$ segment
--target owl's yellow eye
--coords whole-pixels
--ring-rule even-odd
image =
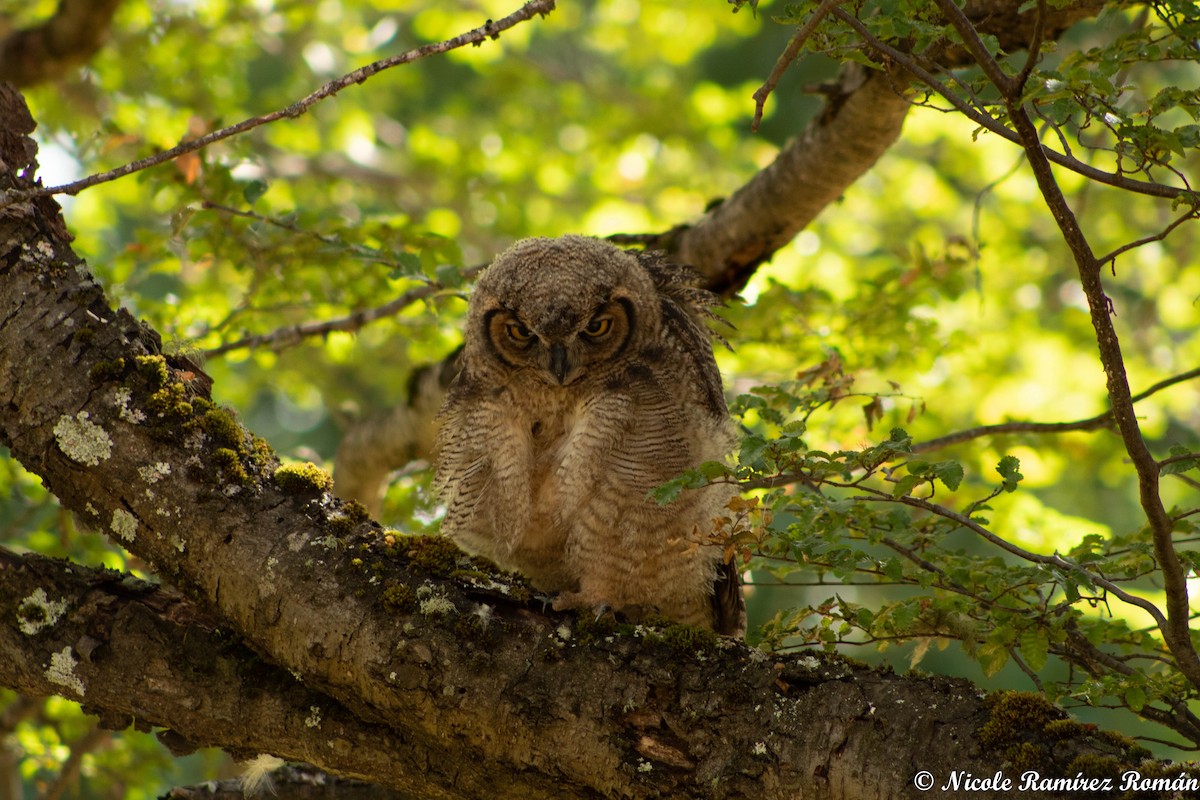
[[[593,319],[584,330],[585,335],[594,338],[599,338],[605,335],[611,330],[612,324],[612,318],[608,316],[601,316]]]
[[[533,338],[533,333],[524,325],[519,322],[513,321],[506,324],[506,331],[510,338],[519,343],[525,343],[529,341]]]

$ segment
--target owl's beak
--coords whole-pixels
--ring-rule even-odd
[[[555,343],[549,347],[549,370],[555,377],[560,385],[564,383],[566,376],[570,370],[566,349],[561,343]]]

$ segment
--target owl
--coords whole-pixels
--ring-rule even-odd
[[[694,272],[654,254],[626,251],[601,240],[580,236],[523,239],[498,256],[478,281],[469,301],[460,371],[452,383],[439,416],[435,486],[446,509],[441,531],[464,549],[525,575],[537,589],[554,595],[555,608],[609,609],[635,619],[651,614],[737,636],[744,632],[745,612],[737,571],[711,541],[716,519],[726,515],[733,490],[727,483],[686,491],[666,506],[647,496],[652,490],[705,461],[722,460],[735,440],[707,327],[716,296],[693,286]]]

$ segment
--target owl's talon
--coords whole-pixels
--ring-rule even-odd
[[[553,606],[555,611],[576,610],[582,612],[591,611],[596,622],[605,619],[622,622],[637,624],[654,615],[658,611],[654,607],[642,605],[625,605],[617,607],[604,601],[596,602],[588,599],[578,592],[561,592],[554,597]]]
[[[565,592],[560,592],[553,596],[552,608],[556,611],[574,610],[588,607],[590,604],[584,600],[579,592]]]
[[[581,592],[560,592],[554,597],[553,608],[557,611],[570,610],[591,611],[596,621],[606,617],[616,619],[617,611],[609,604],[602,601],[598,603],[588,599]]]

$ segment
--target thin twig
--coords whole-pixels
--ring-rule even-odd
[[[295,118],[307,112],[312,106],[354,84],[360,84],[381,71],[469,45],[481,45],[485,40],[497,38],[500,33],[537,15],[545,16],[555,8],[555,0],[531,0],[517,11],[497,21],[488,20],[484,25],[453,38],[412,49],[400,54],[376,61],[329,82],[299,101],[277,111],[249,119],[186,142],[150,157],[143,158],[106,172],[92,175],[67,184],[19,191],[0,196],[0,207],[39,196],[62,194],[74,195],[83,190],[169,161],[217,142],[284,118]]]
[[[1160,469],[1168,465],[1184,461],[1200,461],[1200,453],[1192,452],[1177,455],[1166,458],[1158,462],[1158,466]]]
[[[979,111],[955,93],[908,54],[878,39],[856,18],[842,9],[836,7],[830,13],[848,24],[870,48],[887,57],[927,85],[952,104],[959,111],[985,129],[1015,144],[1022,145],[1021,137],[998,120]],[[1040,151],[1052,162],[1099,183],[1141,194],[1172,199],[1190,193],[1190,188],[1179,188],[1151,182],[1135,180],[1118,173],[1110,173],[1053,150],[1039,142]]]
[[[302,228],[294,223],[242,209],[235,208],[207,200],[201,202],[202,209],[217,211],[225,214],[259,222],[310,238],[327,245],[347,249],[371,262],[400,269],[404,266],[393,259],[388,258],[382,251],[360,244],[343,241],[337,237]]]
[[[991,532],[973,520],[953,510],[920,498],[908,496],[894,497],[887,493],[866,487],[857,487],[870,495],[849,498],[853,500],[877,501],[897,503],[924,510],[930,513],[953,521],[973,532],[1003,550],[1023,560],[1055,567],[1064,571],[1076,573],[1109,592],[1127,604],[1143,609],[1159,624],[1160,629],[1165,629],[1168,621],[1160,609],[1150,601],[1127,592],[1111,581],[1063,558],[1056,554],[1049,556],[1038,554],[1024,549]]]
[[[751,131],[757,131],[762,119],[766,100],[778,84],[784,73],[797,56],[800,50],[819,24],[833,8],[845,0],[824,0],[797,31],[775,63],[766,81],[753,94],[756,105],[754,118],[751,127]]]
[[[1164,240],[1173,230],[1184,222],[1194,219],[1200,219],[1200,208],[1192,207],[1184,214],[1175,220],[1163,230],[1157,234],[1145,237],[1117,248],[1097,259],[1102,264],[1111,262],[1111,269],[1115,271],[1115,259],[1126,252],[1150,243]]]
[[[308,338],[325,336],[334,332],[354,332],[371,323],[394,315],[415,302],[431,297],[445,289],[440,283],[430,282],[405,292],[393,300],[380,306],[360,310],[346,316],[329,320],[286,326],[267,333],[242,338],[204,351],[204,355],[209,358],[221,356],[236,350],[267,346],[276,351],[295,345]],[[462,276],[469,278],[483,268],[475,267],[462,271]]]
[[[963,44],[987,77],[1000,91],[1006,97],[1018,92],[1015,79],[1007,74],[991,54],[979,36],[974,26],[960,7],[951,0],[937,0],[938,5],[951,24],[963,39]]]
[[[1093,417],[1073,422],[1045,423],[1020,421],[979,426],[956,432],[912,445],[913,453],[924,453],[985,436],[1022,433],[1049,434],[1097,430],[1112,425],[1111,411]]]
[[[1039,693],[1044,693],[1045,689],[1043,684],[1036,672],[1030,668],[1020,656],[1016,647],[1009,647],[1009,655],[1014,664],[1030,679]]]
[[[1022,95],[1029,78],[1038,61],[1044,33],[1046,5],[1044,0],[1037,0],[1035,23],[1030,42],[1027,49],[1027,55],[1025,63],[1015,79],[1015,92]]]

